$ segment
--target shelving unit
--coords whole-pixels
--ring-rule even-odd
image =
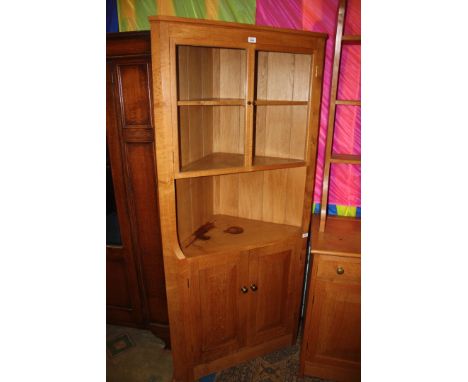
[[[209,373],[292,343],[297,332],[305,261],[306,239],[309,229],[315,170],[325,35],[321,34],[229,23],[167,17],[150,17],[152,32],[154,107],[159,200],[175,381],[191,381]]]

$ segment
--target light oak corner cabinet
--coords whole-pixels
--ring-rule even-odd
[[[158,187],[163,252],[175,381],[192,381],[208,374],[293,343],[297,336],[309,224],[315,173],[324,54],[326,34],[254,26],[241,24],[158,16],[151,18],[152,63]]]

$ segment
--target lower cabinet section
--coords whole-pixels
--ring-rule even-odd
[[[360,313],[360,258],[334,256],[315,254],[313,261],[305,322],[304,333],[301,354],[301,371],[306,375],[341,381],[360,381],[360,375],[361,332]]]
[[[195,375],[200,376],[266,352],[290,344],[293,338],[295,310],[299,309],[298,302],[292,296],[296,287],[294,272],[300,270],[300,254],[298,243],[290,242],[253,249],[237,253],[207,255],[189,259],[191,276],[189,291],[194,324],[192,335],[194,345]]]

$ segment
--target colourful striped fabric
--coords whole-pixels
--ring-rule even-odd
[[[320,203],[323,174],[324,151],[327,126],[332,64],[338,0],[165,0],[117,0],[119,31],[149,30],[149,23],[147,17],[151,15],[167,15],[227,21],[329,33],[329,38],[327,42],[321,114],[316,185],[314,193],[314,202]],[[357,216],[361,203],[361,168],[357,165],[332,164],[329,192],[329,203],[338,215]],[[337,106],[334,145],[333,151],[337,153],[359,154],[361,149],[361,123],[360,106]],[[339,99],[360,99],[360,46],[344,46],[342,54],[341,71],[338,93]],[[348,4],[345,30],[345,34],[360,34],[360,0],[348,0]]]
[[[164,15],[226,21],[255,24],[255,14],[256,0],[244,0],[240,1],[236,0],[117,0],[119,20],[119,30],[122,31],[148,30],[150,28],[148,20],[148,16],[153,15]]]

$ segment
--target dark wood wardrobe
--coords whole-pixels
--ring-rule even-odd
[[[107,323],[132,326],[149,329],[170,347],[167,305],[161,240],[154,148],[154,127],[152,111],[151,56],[150,32],[132,32],[107,34],[106,91],[107,121],[106,125],[107,141],[106,165],[107,181],[107,207],[106,211],[107,225],[106,249],[107,283]]]

